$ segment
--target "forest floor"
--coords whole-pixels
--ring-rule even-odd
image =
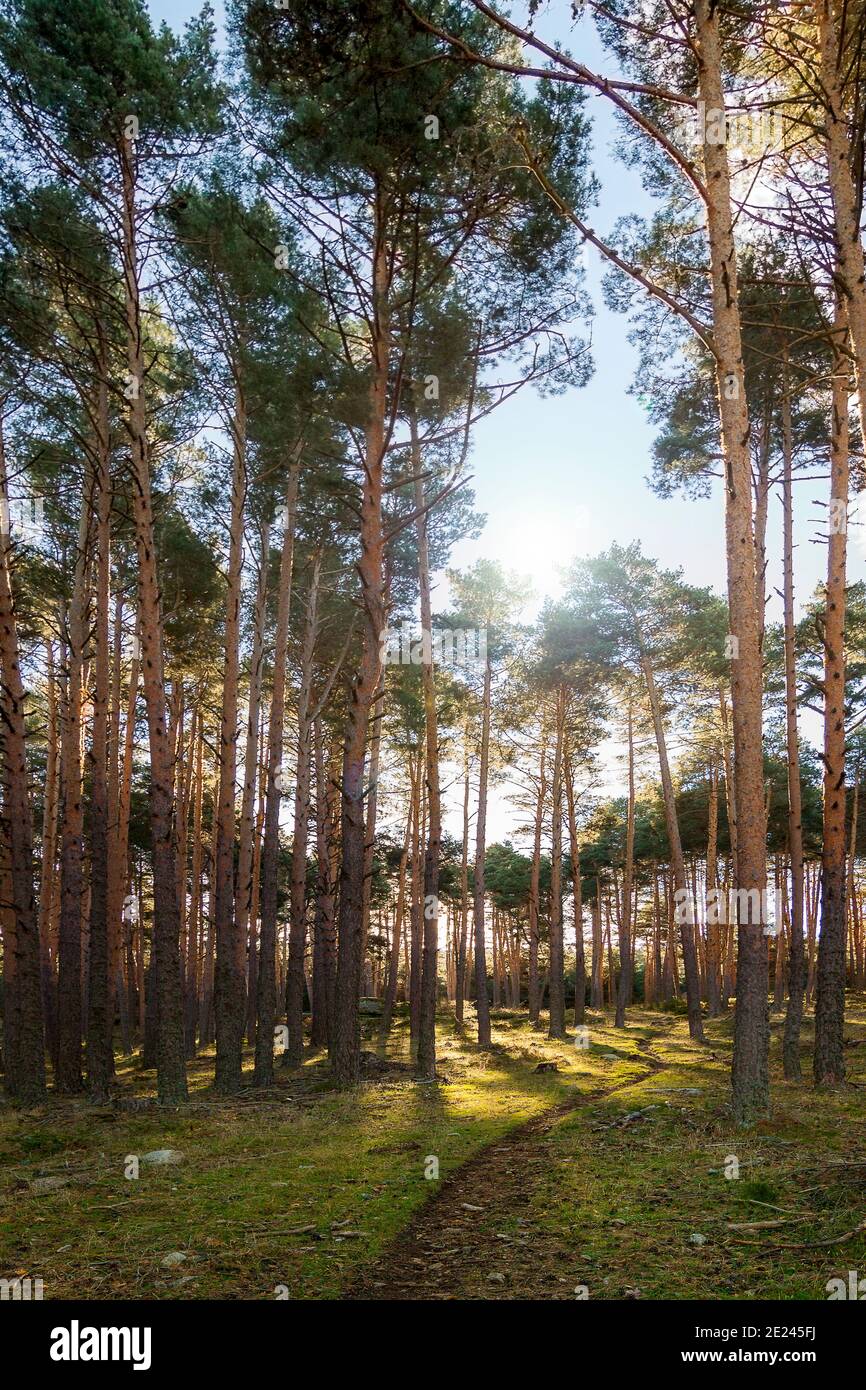
[[[223,1100],[211,1091],[212,1057],[206,1052],[190,1067],[191,1101],[169,1113],[153,1104],[155,1076],[135,1059],[118,1058],[118,1094],[112,1106],[94,1107],[84,1099],[52,1099],[34,1111],[0,1104],[0,1277],[42,1277],[45,1298],[392,1299],[825,1299],[827,1280],[866,1270],[866,1232],[842,1240],[866,1215],[866,998],[850,999],[846,1031],[850,1084],[834,1094],[780,1080],[781,1015],[772,1015],[772,1117],[746,1130],[734,1128],[728,1105],[732,1020],[707,1022],[708,1046],[694,1046],[679,1015],[634,1010],[624,1031],[602,1014],[588,1014],[589,1047],[549,1040],[517,1013],[494,1011],[494,1050],[484,1055],[471,1043],[473,1018],[461,1032],[443,1012],[439,1033],[439,1078],[435,1084],[418,1082],[408,1065],[405,1020],[400,1020],[386,1058],[375,1057],[374,1020],[367,1021],[368,1079],[352,1093],[332,1090],[325,1057],[312,1054],[295,1074],[279,1069],[275,1087]],[[130,1161],[161,1148],[180,1152],[175,1164]],[[810,1018],[803,1036],[803,1075],[809,1076]]]

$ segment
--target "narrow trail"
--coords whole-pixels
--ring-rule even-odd
[[[647,1069],[613,1085],[575,1094],[486,1146],[441,1183],[440,1190],[417,1211],[411,1221],[341,1296],[349,1300],[545,1299],[573,1297],[573,1280],[566,1278],[574,1251],[546,1231],[535,1230],[529,1218],[537,1175],[550,1168],[549,1134],[564,1117],[578,1109],[590,1107],[675,1065],[651,1054],[656,1034],[636,1041]]]

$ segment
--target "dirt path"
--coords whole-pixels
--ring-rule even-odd
[[[647,1070],[609,1087],[580,1093],[510,1132],[479,1152],[442,1183],[440,1190],[419,1209],[409,1224],[342,1296],[351,1300],[523,1299],[574,1298],[573,1280],[566,1276],[573,1263],[573,1250],[546,1231],[536,1231],[528,1218],[536,1178],[551,1165],[549,1134],[567,1114],[599,1102],[676,1064],[664,1062],[652,1055],[653,1036],[637,1041]]]

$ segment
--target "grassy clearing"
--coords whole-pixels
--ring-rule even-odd
[[[734,1127],[726,1110],[732,1026],[729,1020],[708,1023],[709,1049],[691,1048],[682,1025],[669,1038],[660,1033],[652,1051],[674,1067],[587,1109],[570,1113],[550,1133],[550,1163],[541,1166],[532,1194],[532,1220],[548,1233],[553,1246],[566,1235],[576,1278],[588,1286],[591,1297],[618,1298],[638,1295],[650,1299],[824,1299],[828,1280],[856,1269],[866,1276],[866,1236],[812,1250],[782,1249],[787,1244],[816,1242],[848,1232],[866,1215],[866,1003],[860,998],[850,1008],[846,1036],[856,1041],[846,1054],[852,1086],[839,1093],[817,1092],[809,1082],[787,1086],[781,1078],[781,1022],[774,1019],[772,1034],[773,1109],[770,1118],[745,1131]],[[810,1022],[804,1030],[803,1071],[809,1076]],[[784,1225],[732,1231],[731,1226],[774,1220]],[[739,1179],[726,1178],[734,1156],[739,1162]],[[643,1117],[625,1123],[625,1116],[639,1110]]]
[[[444,1015],[440,1027],[440,1084],[422,1085],[397,1066],[347,1095],[330,1090],[325,1059],[312,1057],[296,1075],[281,1075],[275,1088],[224,1101],[210,1091],[211,1059],[204,1056],[191,1072],[192,1102],[181,1112],[90,1107],[84,1100],[53,1100],[37,1111],[0,1110],[0,1274],[42,1276],[47,1298],[272,1298],[279,1284],[294,1298],[333,1298],[394,1239],[436,1185],[424,1179],[426,1157],[436,1155],[442,1178],[500,1136],[562,1102],[615,1086],[623,1088],[567,1113],[539,1142],[539,1160],[527,1170],[531,1219],[554,1270],[567,1249],[570,1277],[587,1283],[593,1297],[619,1297],[638,1287],[642,1297],[823,1297],[826,1279],[858,1266],[866,1274],[866,1240],[815,1252],[786,1252],[735,1244],[735,1240],[811,1240],[846,1230],[866,1212],[866,1168],[827,1169],[828,1162],[866,1157],[864,1092],[856,1087],[835,1096],[777,1084],[773,1117],[750,1132],[734,1131],[726,1117],[730,1022],[709,1024],[710,1049],[692,1048],[683,1020],[638,1012],[624,1033],[599,1016],[589,1019],[592,1046],[586,1051],[530,1031],[523,1017],[502,1012],[494,1016],[494,1051],[483,1057]],[[141,1166],[138,1181],[124,1177],[125,1156],[161,1148],[180,1149],[185,1161],[174,1167]],[[852,1078],[866,1082],[866,1006],[858,1000],[847,1032],[865,1043],[849,1050]],[[127,1061],[118,1067],[124,1105],[152,1092],[153,1076]],[[802,1222],[756,1232],[729,1232],[727,1223],[806,1216]],[[406,1038],[402,1022],[389,1053],[395,1063],[406,1057]],[[741,1178],[728,1182],[721,1171],[727,1154],[739,1157]],[[55,1176],[71,1181],[41,1194],[31,1184]],[[668,1068],[647,1077],[647,1051]],[[539,1061],[556,1061],[557,1073],[535,1073]],[[174,1251],[187,1257],[172,1267],[161,1262]],[[649,1107],[642,1118],[624,1122],[626,1114]]]
[[[212,1061],[205,1055],[191,1072],[191,1104],[179,1113],[94,1109],[82,1100],[53,1100],[37,1111],[0,1110],[0,1273],[42,1275],[46,1297],[193,1297],[270,1298],[279,1283],[294,1297],[334,1297],[360,1261],[373,1257],[432,1191],[424,1173],[426,1156],[436,1155],[443,1177],[492,1139],[568,1097],[576,1085],[590,1089],[619,1066],[565,1044],[552,1044],[505,1014],[494,1019],[495,1050],[486,1058],[443,1017],[440,1038],[442,1084],[422,1086],[400,1071],[391,1072],[348,1095],[329,1090],[325,1058],[311,1059],[296,1077],[282,1075],[274,1089],[224,1102],[209,1091]],[[137,1182],[124,1178],[125,1157],[160,1148],[178,1149],[186,1156],[180,1166],[142,1166]],[[124,1097],[146,1096],[155,1079],[128,1062],[118,1069]],[[30,1185],[35,1179],[59,1176],[73,1179],[68,1186],[38,1195]],[[390,1056],[406,1056],[405,1027],[399,1027]],[[536,1075],[531,1068],[540,1060],[556,1060],[559,1072]],[[183,1263],[167,1270],[160,1262],[173,1251],[187,1255]]]

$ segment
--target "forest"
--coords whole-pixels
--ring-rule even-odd
[[[866,428],[866,6],[859,0],[528,0],[229,0],[214,7],[141,0],[0,0],[0,1294],[3,1300],[829,1300],[866,1297],[866,957],[866,577],[861,516]],[[547,486],[569,542],[550,554],[495,538],[502,492],[514,485],[528,538]],[[552,413],[567,431],[575,493],[541,438]],[[623,495],[589,536],[566,499]],[[592,391],[610,412],[610,444],[583,446]],[[626,409],[641,414],[640,450],[618,449],[612,421]]]

